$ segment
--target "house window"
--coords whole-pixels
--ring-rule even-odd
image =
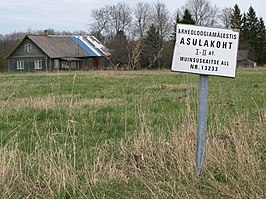
[[[25,53],[32,53],[32,45],[30,44],[26,44],[25,43],[24,48]]]
[[[17,61],[17,70],[24,70],[24,61]]]
[[[35,60],[34,64],[34,68],[37,70],[43,69],[42,68],[42,61],[40,60]]]
[[[69,69],[69,67],[70,67],[68,62],[67,61],[63,61],[61,64],[62,69]]]
[[[70,64],[71,68],[77,68],[77,62],[76,61],[72,61]]]
[[[55,69],[59,69],[59,61],[60,60],[56,59],[54,61],[54,67]]]

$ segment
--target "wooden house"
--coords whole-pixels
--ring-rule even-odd
[[[29,35],[25,36],[22,40],[9,55],[7,58],[9,66],[8,65],[9,71],[20,71],[25,72],[42,71],[65,70],[76,70],[99,69],[99,62],[102,58],[110,56],[110,54],[106,49],[95,37],[91,36],[58,36],[50,35],[44,34],[46,35]]]

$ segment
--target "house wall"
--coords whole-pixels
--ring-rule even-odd
[[[92,70],[107,69],[107,68],[110,64],[106,58],[102,57],[92,57],[84,59],[83,59],[81,64],[80,65],[80,69],[83,70]]]
[[[79,69],[79,67],[80,61],[73,61],[75,60],[71,61],[67,61],[63,60],[61,61],[60,62],[60,70],[75,70]]]
[[[101,60],[106,60],[105,58],[98,56],[89,56],[91,55],[86,56],[82,55],[74,56],[70,57],[66,55],[67,56],[59,55],[63,57],[55,56],[58,58],[52,57],[48,57],[45,52],[36,45],[29,37],[25,37],[25,38],[16,48],[13,52],[8,58],[9,70],[11,72],[22,72],[45,71],[68,70],[91,70],[106,69],[109,62],[103,61]],[[38,66],[36,68],[36,61]],[[70,51],[72,49],[67,49]],[[23,67],[21,66],[23,62]]]
[[[25,41],[21,43],[13,54],[9,58],[9,67],[10,71],[21,71],[25,72],[40,71],[46,71],[49,67],[49,62],[46,56],[31,40],[27,39]],[[18,68],[18,62],[23,62],[24,67],[23,68]]]
[[[93,58],[81,58],[81,59],[78,64],[79,66],[79,68],[77,69],[84,70],[91,70],[93,67]]]

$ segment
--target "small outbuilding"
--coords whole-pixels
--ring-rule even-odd
[[[93,36],[74,36],[48,35],[47,33],[44,35],[29,35],[25,36],[22,40],[8,56],[8,64],[9,71],[18,71],[25,72],[42,71],[65,70],[78,70],[99,69],[99,64],[101,60],[105,58],[110,56],[110,54],[105,46]]]
[[[243,66],[241,67],[246,67],[255,68],[256,66],[256,62],[249,59],[248,52],[248,50],[238,50],[237,59],[237,66],[239,67]]]

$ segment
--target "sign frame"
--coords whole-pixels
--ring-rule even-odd
[[[237,56],[238,47],[239,41],[239,30],[215,28],[192,25],[184,24],[177,24],[176,42],[174,52],[171,70],[175,72],[181,72],[198,74],[207,75],[228,77],[235,78],[236,74]]]

